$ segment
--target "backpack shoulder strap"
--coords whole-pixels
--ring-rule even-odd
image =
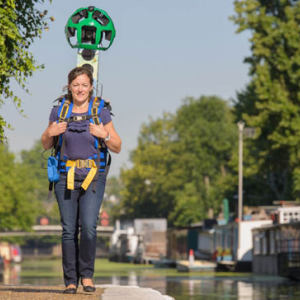
[[[73,102],[69,100],[64,97],[65,98],[63,98],[58,110],[58,122],[62,122],[69,118],[72,112]]]
[[[90,101],[89,106],[88,113],[91,118],[88,120],[92,123],[99,125],[101,122],[100,114],[102,109],[104,106],[104,100],[98,97],[95,97],[94,99]],[[100,139],[96,138],[93,140],[95,140],[94,145],[96,149],[101,148],[101,144]]]
[[[101,111],[104,106],[104,100],[100,98],[96,97],[91,101],[90,100],[89,108],[88,112],[91,117],[90,120],[90,122],[95,124],[98,125],[102,122],[101,121],[100,115]]]
[[[66,121],[67,118],[69,118],[72,112],[73,104],[73,102],[69,100],[64,97],[62,100],[58,110],[58,119],[57,121],[58,123]],[[61,159],[63,158],[64,146],[64,141],[63,134],[60,134],[58,138],[58,142],[55,146],[58,157]]]

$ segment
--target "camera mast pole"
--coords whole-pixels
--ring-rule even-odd
[[[99,61],[100,51],[98,50],[78,49],[77,54],[77,67],[84,66],[89,67],[93,75],[94,82],[94,86],[96,93],[96,95],[99,95],[99,89],[98,91],[99,85]]]
[[[94,7],[93,5],[88,7],[77,9],[70,17],[65,27],[65,32],[67,40],[70,46],[78,49],[77,56],[77,66],[85,66],[91,69],[93,75],[95,92],[98,96],[99,80],[99,59],[100,51],[106,51],[112,44],[116,33],[112,19],[109,16],[105,11]],[[99,95],[102,96],[102,91]]]

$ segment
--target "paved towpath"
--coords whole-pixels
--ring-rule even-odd
[[[142,288],[134,286],[103,285],[96,285],[97,289],[95,293],[87,293],[82,290],[82,287],[79,287],[76,295],[67,295],[63,294],[64,286],[47,286],[43,287],[23,285],[25,286],[18,286],[0,285],[0,300],[66,300],[70,299],[79,300],[175,300],[174,298],[164,295],[157,291],[149,288]]]

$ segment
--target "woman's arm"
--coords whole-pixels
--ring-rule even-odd
[[[121,139],[117,133],[113,125],[112,121],[110,121],[110,122],[103,126],[103,124],[97,125],[90,123],[90,133],[95,136],[99,138],[106,139],[109,135],[109,140],[105,141],[105,142],[107,146],[112,152],[119,153],[121,150],[121,143],[122,145]]]
[[[49,124],[48,126],[42,135],[41,140],[43,148],[46,150],[50,149],[53,146],[54,142],[54,136],[57,136],[65,132],[67,128],[67,122],[63,122],[59,123],[55,122],[49,122]]]
[[[107,146],[112,152],[119,153],[121,150],[121,146],[122,142],[120,137],[117,133],[113,125],[112,121],[103,126],[108,133],[106,136],[106,138],[109,134],[109,140],[105,142]]]

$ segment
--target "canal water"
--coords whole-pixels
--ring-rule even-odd
[[[114,263],[101,259],[96,259],[95,280],[96,284],[106,284],[135,285],[153,288],[173,297],[177,300],[214,300],[218,299],[229,300],[237,299],[238,300],[278,300],[287,299],[300,300],[300,283],[279,277],[263,276],[255,276],[249,273],[179,273],[174,269],[157,269],[150,265],[139,265],[119,263]],[[2,284],[21,285],[63,285],[62,277],[61,260],[54,260],[36,259],[31,261],[26,260],[20,264],[6,266],[2,280]]]

